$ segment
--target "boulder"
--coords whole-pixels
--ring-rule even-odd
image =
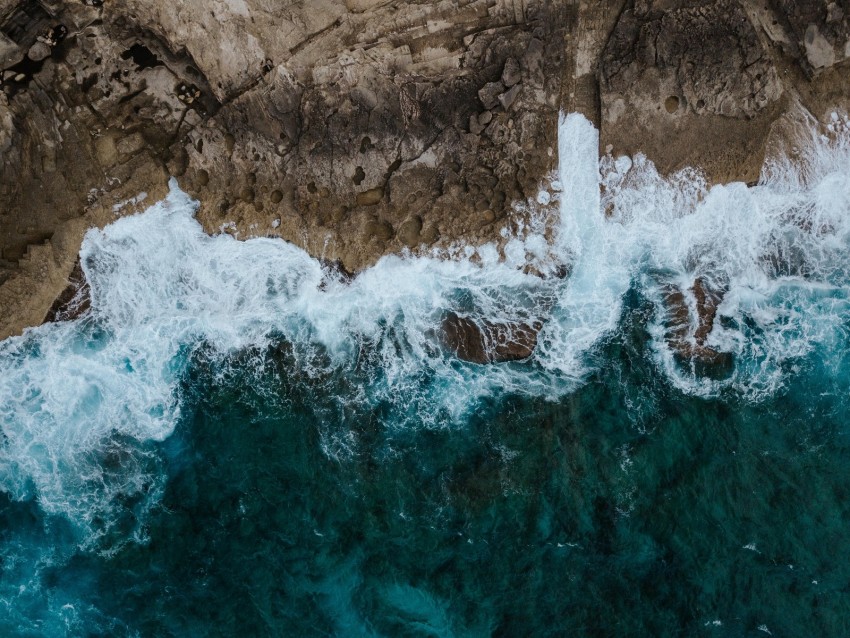
[[[493,322],[486,320],[475,320],[450,312],[444,318],[441,325],[440,336],[444,347],[462,360],[473,363],[482,364],[502,363],[526,359],[532,355],[536,347],[538,334],[542,327],[540,322],[527,323],[521,322]]]
[[[691,368],[698,376],[719,377],[726,376],[731,372],[734,361],[732,354],[721,352],[705,344],[713,328],[719,306],[722,301],[724,292],[714,287],[703,277],[698,277],[689,291],[696,301],[696,317],[692,317],[692,311],[684,291],[675,285],[668,286],[664,294],[664,303],[666,311],[666,327],[665,338],[679,364]]]

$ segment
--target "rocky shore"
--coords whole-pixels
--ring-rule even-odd
[[[83,232],[144,207],[164,195],[169,175],[202,203],[198,218],[209,233],[228,232],[240,237],[279,236],[354,273],[390,252],[431,250],[500,240],[500,230],[521,220],[556,166],[558,111],[581,111],[599,127],[603,154],[644,153],[665,173],[693,164],[704,170],[709,182],[756,181],[765,155],[784,140],[786,123],[802,112],[824,120],[832,110],[850,107],[850,4],[844,0],[713,0],[446,0],[427,3],[379,0],[319,0],[272,3],[256,0],[158,2],[150,0],[0,0],[0,339],[44,321],[73,276]]]

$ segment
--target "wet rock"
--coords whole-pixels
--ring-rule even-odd
[[[90,309],[91,303],[91,291],[82,269],[80,259],[78,258],[68,279],[68,285],[56,299],[45,317],[44,322],[72,321],[80,317]]]
[[[568,278],[572,271],[572,265],[568,264],[558,264],[550,267],[550,268],[542,270],[532,264],[527,264],[521,269],[524,274],[532,275],[544,280],[556,279],[561,280]]]
[[[538,334],[543,325],[538,322],[531,324],[519,322],[508,322],[500,323],[483,320],[476,321],[452,312],[447,314],[441,323],[440,338],[444,347],[460,359],[471,363],[484,364],[500,363],[523,360],[531,356],[536,348]]]
[[[332,282],[336,282],[344,284],[349,284],[357,275],[347,270],[341,260],[337,260],[319,259],[322,270],[322,279],[319,285],[319,290],[326,290],[328,285]]]
[[[93,189],[104,191],[102,182],[132,159],[165,165],[202,202],[197,217],[207,231],[216,233],[226,214],[242,238],[280,216],[280,236],[349,261],[350,268],[365,268],[389,250],[439,241],[438,227],[454,241],[499,240],[495,223],[482,230],[477,213],[488,208],[502,221],[524,196],[525,182],[538,182],[557,162],[544,140],[555,140],[566,9],[531,1],[520,21],[505,23],[501,11],[489,11],[486,0],[465,3],[371,3],[357,14],[341,2],[286,6],[254,0],[222,4],[214,14],[198,0],[182,2],[179,22],[162,4],[129,0],[108,5],[107,13],[71,11],[70,3],[52,3],[37,32],[60,20],[70,23],[82,15],[88,26],[74,25],[75,35],[46,68],[56,77],[24,89],[39,92],[37,103],[47,119],[70,103],[73,113],[56,113],[63,129],[51,131],[50,139],[27,140],[20,148],[81,148],[80,158],[100,157],[94,168],[82,161],[71,181],[84,197]],[[525,87],[532,77],[540,79],[534,90],[520,91],[510,108],[516,119],[513,130],[505,123],[490,135],[482,135],[496,117],[478,104],[478,90],[490,82],[487,103],[501,109],[497,98],[510,90],[519,68]],[[404,225],[410,217],[428,215],[419,238]],[[537,51],[539,66],[533,73],[524,66],[528,51]],[[69,165],[63,157],[38,157],[44,167]],[[65,142],[65,135],[92,130],[92,140]],[[365,233],[365,215],[387,222]],[[3,200],[1,209],[18,210],[17,203]],[[477,182],[477,193],[466,190],[467,180]],[[58,87],[71,86],[71,93],[58,97]],[[475,142],[466,137],[469,129],[480,134]],[[90,147],[101,137],[99,154]],[[224,214],[218,202],[230,202]],[[321,245],[313,231],[321,227]]]
[[[712,288],[703,277],[699,277],[695,281],[691,290],[696,300],[696,307],[698,323],[694,334],[694,338],[698,346],[703,346],[707,338],[713,329],[717,313],[718,308],[723,298],[723,291]]]
[[[782,104],[783,84],[758,31],[738,1],[718,0],[708,3],[694,3],[683,0],[663,2],[639,2],[622,13],[600,59],[601,146],[611,144],[617,153],[645,152],[665,174],[693,164],[705,169],[711,181],[758,179],[766,142]]]
[[[729,375],[735,362],[732,353],[723,353],[705,344],[714,326],[718,308],[723,298],[723,290],[711,286],[707,279],[698,277],[689,291],[695,300],[696,317],[692,317],[691,307],[685,294],[679,287],[669,285],[663,295],[666,312],[666,340],[679,364],[692,369],[696,375],[717,378]]]

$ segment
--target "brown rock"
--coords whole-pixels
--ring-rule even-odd
[[[365,233],[367,240],[371,238],[375,238],[381,241],[389,241],[394,236],[394,230],[392,225],[388,222],[384,220],[370,220],[365,227]]]
[[[440,238],[440,234],[439,229],[433,224],[426,227],[421,231],[420,238],[421,243],[430,246],[437,242]]]
[[[67,286],[56,299],[45,317],[43,322],[73,321],[81,316],[89,310],[91,305],[91,291],[78,258],[69,277]]]
[[[537,337],[542,325],[538,322],[531,324],[516,322],[497,323],[484,320],[475,321],[467,317],[462,317],[454,313],[449,313],[442,321],[440,333],[441,340],[445,348],[455,354],[459,359],[473,363],[484,364],[499,363],[522,360],[531,356],[537,344]]]
[[[705,169],[711,181],[758,179],[771,126],[780,112],[783,87],[776,68],[756,29],[739,2],[732,0],[695,3],[684,0],[662,2],[641,2],[623,12],[603,52],[600,63],[601,143],[629,154],[644,152],[665,174],[690,165]]]
[[[694,334],[695,341],[700,346],[704,345],[705,341],[713,329],[718,307],[722,301],[723,297],[722,291],[712,289],[703,277],[697,277],[691,290],[695,297],[697,310],[698,324]]]
[[[422,219],[418,216],[414,216],[401,224],[398,229],[397,235],[400,242],[409,248],[413,248],[419,245],[420,241],[420,236],[422,228]]]
[[[666,340],[680,364],[691,367],[699,376],[718,377],[727,375],[731,370],[734,363],[733,354],[720,352],[704,344],[713,329],[718,307],[723,299],[723,292],[712,288],[706,279],[698,277],[690,289],[696,301],[696,321],[692,322],[691,310],[684,292],[676,286],[668,286],[663,297],[666,311]]]
[[[356,199],[357,206],[373,206],[378,204],[383,199],[384,191],[380,186],[357,194]]]

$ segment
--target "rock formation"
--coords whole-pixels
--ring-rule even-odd
[[[538,322],[531,324],[516,322],[493,322],[481,319],[476,320],[453,313],[448,313],[441,323],[440,338],[445,348],[462,360],[478,364],[501,363],[521,360],[530,357],[536,348],[538,334],[543,325]]]
[[[674,285],[667,286],[664,301],[666,312],[666,341],[680,364],[692,368],[698,375],[721,376],[730,370],[733,358],[731,354],[722,352],[705,344],[714,326],[719,306],[723,299],[724,293],[722,289],[713,285],[704,277],[697,277],[688,292],[694,302],[693,311],[685,291]]]
[[[703,167],[712,181],[756,179],[774,125],[789,109],[806,108],[820,118],[827,108],[847,106],[848,8],[844,1],[808,0],[699,0],[440,0],[433,2],[362,0],[159,2],[152,0],[0,0],[0,338],[40,322],[68,281],[84,231],[146,205],[163,194],[169,174],[202,202],[198,217],[208,231],[284,238],[356,272],[386,253],[496,240],[556,165],[557,111],[582,111],[600,127],[602,148],[615,153],[645,152],[665,172],[693,163]]]

